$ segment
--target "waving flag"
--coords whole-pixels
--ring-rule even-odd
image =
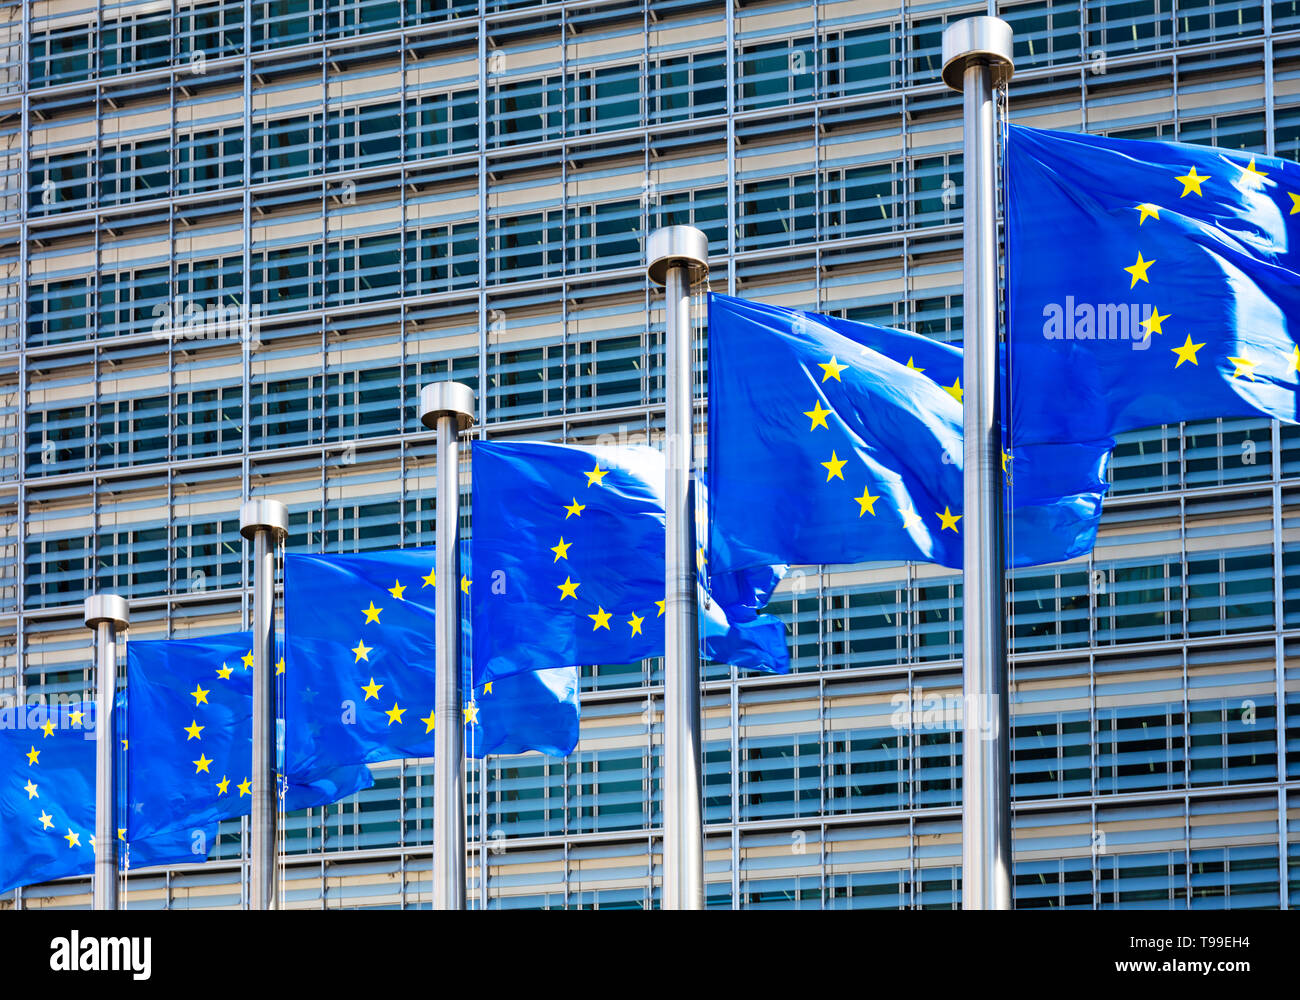
[[[1011,126],[1007,143],[1007,201],[1008,326],[1013,442],[1018,446],[1039,443],[1112,442],[1117,433],[1147,426],[1213,417],[1248,415],[1297,421],[1300,361],[1300,166],[1280,159],[1187,144],[1105,138]]]
[[[545,665],[623,663],[664,655],[665,559],[664,455],[648,447],[584,447],[534,442],[477,442],[473,444],[473,552],[483,588],[473,603],[474,676],[477,683]],[[737,603],[726,606],[702,593],[702,623],[708,656],[740,666],[783,672],[789,667],[782,622],[753,612],[756,576],[730,578],[728,595]],[[776,572],[765,567],[759,588],[774,585]]]
[[[433,549],[416,548],[336,556],[288,555],[285,570],[287,658],[286,693],[286,764],[290,782],[329,784],[338,772],[362,763],[433,756],[435,727],[435,581]],[[558,756],[568,755],[578,740],[578,679],[573,668],[525,674],[470,688],[465,660],[467,700],[456,723],[466,725],[465,747],[470,757],[535,750]],[[467,599],[472,585],[467,566],[459,586]]]
[[[128,834],[132,840],[181,827],[193,830],[214,829],[219,821],[251,813],[252,796],[252,636],[247,631],[196,638],[129,642],[128,647]],[[291,782],[281,790],[290,811],[335,801],[374,783],[368,769],[359,765],[337,771],[329,782]],[[284,672],[284,658],[276,664],[277,675]]]
[[[19,886],[93,872],[95,846],[95,707],[92,702],[49,706],[34,705],[0,708],[0,893]],[[131,868],[202,860],[205,854],[196,855],[190,830],[177,830],[137,839],[129,845]],[[119,863],[124,865],[127,853],[126,828],[115,824],[121,844]]]
[[[714,567],[733,570],[770,564],[918,560],[960,568],[962,558],[963,479],[961,350],[914,334],[717,295],[709,295],[711,544]],[[1094,542],[1105,484],[1102,477],[1108,444],[1004,450],[1009,530],[1008,555],[1014,566],[1066,560],[1089,550]]]

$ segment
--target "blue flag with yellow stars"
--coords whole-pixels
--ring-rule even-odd
[[[665,561],[664,457],[651,447],[585,447],[535,442],[474,442],[473,446],[473,551],[482,589],[473,604],[474,675],[476,684],[542,666],[623,663],[664,655]],[[700,615],[707,656],[741,667],[780,672],[790,669],[783,624],[776,618],[756,614],[779,577],[779,568],[765,567],[756,575],[729,577],[727,605],[701,591]]]
[[[1296,421],[1300,369],[1300,252],[1291,242],[1300,236],[1300,165],[1279,159],[1189,144],[1113,139],[1011,126],[1006,146],[1008,335],[1013,444],[1107,441],[1125,430],[1196,419],[1245,415]]]
[[[362,763],[433,756],[435,732],[435,592],[434,551],[428,547],[343,555],[287,555],[285,573],[287,658],[285,747],[289,782],[330,783],[337,771]],[[462,639],[462,668],[468,695],[457,724],[464,724],[467,756],[538,751],[556,756],[567,756],[577,742],[579,715],[577,672],[571,668],[521,675],[471,687],[468,680],[467,640]],[[472,584],[466,560],[462,560],[461,603],[469,603]]]
[[[23,705],[0,708],[0,893],[16,887],[93,872],[95,844],[95,707],[92,702],[55,705]],[[186,831],[176,831],[139,839],[129,845],[131,868],[195,861],[192,842]],[[128,850],[119,801],[117,828],[119,840],[119,865],[125,865]]]
[[[251,633],[242,632],[181,639],[128,642],[127,829],[131,840],[163,831],[187,828],[196,841],[213,833],[219,821],[251,813],[252,796],[252,686],[253,662]],[[332,802],[374,783],[367,768],[356,766],[333,775],[333,781],[316,784],[281,781],[280,792],[289,811]],[[283,677],[285,664],[282,656],[275,666],[278,677]]]
[[[709,295],[709,457],[711,554],[715,570],[733,570],[780,562],[813,564],[894,560],[926,561],[961,567],[963,501],[962,350],[919,335],[713,294]],[[1072,558],[1091,550],[1099,523],[1108,445],[1068,445],[1004,450],[1009,564],[1034,565]]]

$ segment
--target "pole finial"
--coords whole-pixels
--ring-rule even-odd
[[[960,93],[963,89],[963,80],[966,66],[980,61],[989,66],[994,87],[1008,83],[1014,73],[1012,28],[1005,20],[990,16],[975,16],[951,23],[945,28],[942,37],[942,79],[948,87]]]
[[[646,245],[647,275],[654,284],[662,286],[666,284],[668,268],[675,266],[685,266],[688,271],[688,287],[693,287],[706,279],[708,274],[708,240],[704,233],[695,227],[683,225],[674,225],[653,230],[649,235]]]
[[[129,609],[126,599],[115,594],[97,594],[84,599],[84,624],[92,629],[102,622],[108,622],[118,629],[125,629],[129,624]]]
[[[288,536],[289,522],[287,508],[282,502],[269,499],[249,499],[242,504],[240,510],[240,534],[251,541],[259,530],[267,529],[271,531],[276,541],[281,541]]]
[[[419,413],[421,421],[426,428],[435,429],[440,416],[446,414],[455,415],[459,430],[465,430],[473,423],[475,411],[475,398],[473,390],[465,384],[453,381],[442,381],[425,385],[421,390],[419,404]]]

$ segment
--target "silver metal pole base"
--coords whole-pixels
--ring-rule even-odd
[[[967,332],[963,362],[964,395],[963,674],[963,907],[967,909],[1010,909],[1013,864],[1010,799],[1010,752],[1003,526],[1002,426],[998,353],[998,278],[994,88],[1009,81],[1013,72],[1013,33],[1007,22],[982,15],[949,25],[942,36],[943,78],[948,87],[963,92],[964,151],[963,284]]]
[[[436,618],[433,906],[441,910],[464,910],[466,903],[466,822],[464,798],[464,729],[462,723],[464,699],[461,671],[461,634],[459,548],[460,494],[459,467],[459,433],[472,425],[476,403],[472,389],[461,383],[447,381],[429,384],[421,389],[419,411],[423,426],[437,431],[437,474],[435,550],[435,614]]]
[[[707,239],[700,230],[686,226],[672,226],[653,231],[647,241],[647,274],[650,280],[665,287],[666,419],[665,464],[666,547],[663,850],[663,909],[702,909],[704,905],[702,798],[702,752],[695,523],[691,489],[693,432],[693,382],[690,289],[707,278]]]
[[[240,533],[253,544],[253,645],[252,796],[250,822],[250,905],[252,909],[269,910],[278,908],[275,879],[277,850],[276,840],[278,811],[276,746],[274,649],[275,547],[287,537],[289,522],[287,509],[283,503],[268,499],[253,499],[243,503],[240,510]]]
[[[95,632],[95,682],[96,698],[95,852],[92,903],[95,910],[116,910],[118,906],[118,848],[115,824],[116,808],[114,762],[116,743],[113,721],[117,668],[117,635],[129,626],[129,609],[126,600],[119,595],[103,594],[86,598],[84,604],[84,623]]]

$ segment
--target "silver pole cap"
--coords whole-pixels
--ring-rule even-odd
[[[1013,30],[1005,20],[990,16],[975,16],[949,24],[942,33],[942,79],[948,87],[959,92],[963,90],[965,71],[968,65],[980,62],[987,64],[991,71],[993,86],[1000,86],[1010,81],[1014,72],[1013,53]]]
[[[420,418],[425,428],[434,429],[440,416],[447,414],[455,416],[459,430],[464,430],[473,423],[475,408],[475,397],[472,389],[465,384],[452,381],[441,381],[424,386],[420,392],[419,409]]]
[[[657,285],[665,285],[669,268],[678,266],[687,268],[689,286],[693,287],[706,279],[708,274],[708,241],[704,233],[695,227],[683,225],[675,225],[656,229],[650,233],[646,243],[647,263],[647,276]]]
[[[101,594],[84,598],[84,622],[87,627],[93,628],[102,622],[108,622],[118,629],[125,629],[129,623],[129,610],[127,602],[123,597],[113,594]]]
[[[286,506],[281,502],[269,499],[254,499],[243,502],[240,509],[240,534],[251,541],[259,530],[270,530],[276,542],[282,541],[288,534],[289,520]]]

